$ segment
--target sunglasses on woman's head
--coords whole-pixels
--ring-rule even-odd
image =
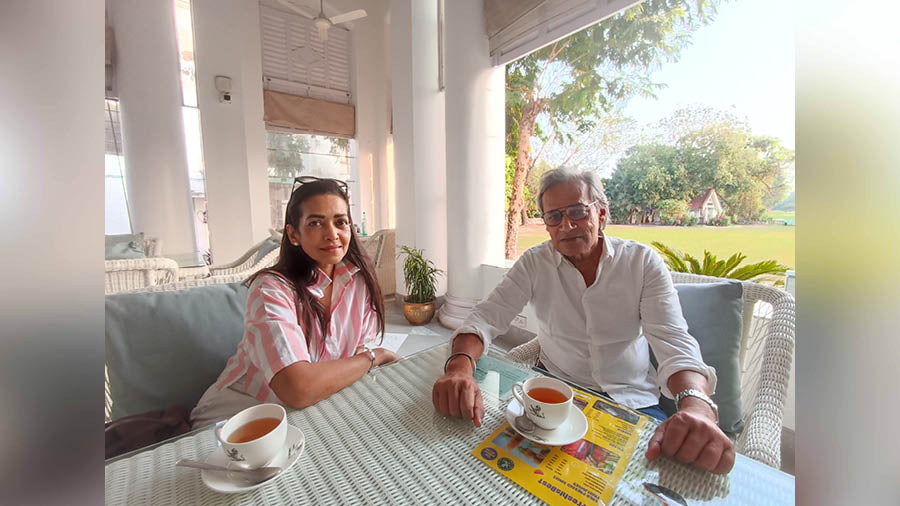
[[[570,220],[579,221],[584,219],[589,215],[590,207],[598,202],[596,200],[588,204],[580,203],[542,213],[542,219],[547,226],[557,226],[562,222],[563,212]]]
[[[292,194],[301,185],[318,181],[334,181],[339,187],[343,193],[349,197],[349,188],[346,182],[340,180],[327,178],[321,178],[314,176],[299,176],[294,179],[291,192]]]

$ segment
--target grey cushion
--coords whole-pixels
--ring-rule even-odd
[[[723,280],[723,282],[691,284],[675,284],[689,332],[698,342],[705,363],[716,368],[717,384],[716,391],[712,398],[719,408],[719,424],[724,432],[739,432],[742,428],[740,357],[740,347],[742,328],[743,286],[738,280]],[[670,415],[676,410],[671,400],[661,397],[660,402],[662,408]]]
[[[109,260],[118,259],[146,258],[143,243],[143,234],[121,234],[117,235],[105,235],[105,259]]]
[[[261,245],[256,254],[254,260],[254,265],[260,261],[267,255],[274,250],[280,248],[281,240],[270,237]]]
[[[223,370],[226,362],[236,351],[243,334],[248,289],[239,283],[198,287],[180,291],[115,294],[106,297],[106,361],[113,404],[111,417],[115,419],[179,404],[191,409]]]

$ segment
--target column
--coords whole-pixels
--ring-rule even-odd
[[[391,0],[391,58],[394,159],[396,190],[396,227],[397,247],[404,245],[424,249],[426,257],[441,269],[447,270],[447,206],[445,160],[444,94],[438,88],[438,73],[437,2],[421,2],[413,0]],[[399,293],[407,293],[403,278],[402,259],[397,259],[397,287]],[[437,295],[446,292],[446,278],[439,278]]]
[[[237,259],[253,245],[266,237],[270,226],[268,179],[263,108],[259,4],[237,0],[192,0],[196,52],[198,105],[200,112],[211,248],[216,264],[226,263]],[[217,74],[231,78],[232,90],[232,103],[220,103],[214,80]]]
[[[116,0],[109,3],[115,35],[116,53],[116,82],[120,101],[126,188],[129,211],[134,232],[157,237],[163,241],[163,255],[175,259],[194,257],[195,246],[181,108],[182,103],[175,32],[173,3],[164,1]]]
[[[503,66],[491,67],[487,37],[485,33],[482,0],[455,0],[445,2],[445,45],[447,180],[447,197],[450,204],[447,217],[448,247],[448,289],[445,302],[439,313],[439,320],[445,327],[456,329],[483,295],[481,264],[503,265],[504,211],[504,139],[505,75]]]

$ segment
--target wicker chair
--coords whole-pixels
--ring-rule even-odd
[[[161,257],[144,258],[111,260],[105,260],[105,294],[109,294],[139,289],[176,281],[178,277],[178,266],[175,260]]]
[[[789,381],[794,347],[795,325],[795,298],[784,291],[768,286],[746,281],[742,283],[744,299],[742,339],[740,352],[742,409],[744,421],[744,429],[738,436],[735,447],[738,452],[776,468],[780,468],[780,455],[783,413]],[[507,355],[511,360],[528,365],[536,364],[540,351],[540,344],[536,338],[510,350]],[[720,278],[673,272],[672,277],[674,283],[708,283],[722,281]]]
[[[269,267],[275,264],[279,255],[280,249],[276,248],[268,253],[262,258],[257,260],[256,256],[260,249],[274,238],[281,239],[281,233],[272,232],[272,236],[256,244],[234,261],[226,264],[216,265],[209,266],[209,272],[211,277],[228,275],[241,275],[248,277],[253,273],[263,268]]]

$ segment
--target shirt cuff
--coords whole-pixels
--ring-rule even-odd
[[[659,365],[657,377],[659,386],[662,394],[669,399],[674,399],[675,394],[671,392],[668,386],[669,378],[676,373],[685,370],[691,370],[705,375],[711,396],[716,392],[717,381],[717,377],[715,368],[695,359],[683,357],[676,357],[664,362]]]
[[[450,339],[451,349],[453,341],[459,334],[474,334],[482,341],[483,347],[483,353],[486,352],[489,347],[492,340],[489,333],[487,333],[475,326],[470,324],[465,324],[455,330]]]

